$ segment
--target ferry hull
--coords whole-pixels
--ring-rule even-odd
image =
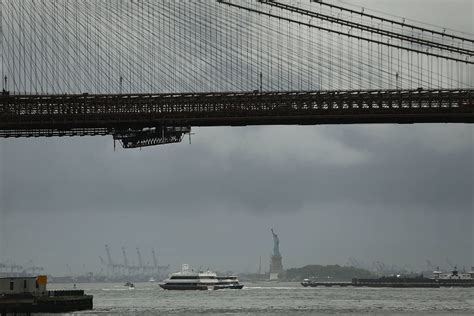
[[[207,290],[212,289],[215,287],[212,285],[208,285],[210,286],[204,285],[191,285],[185,284],[187,285],[171,284],[160,284],[159,286],[164,289],[167,290],[187,290],[185,291],[192,290]]]
[[[231,289],[242,289],[244,285],[240,284],[236,285],[218,285],[214,286],[214,290]]]

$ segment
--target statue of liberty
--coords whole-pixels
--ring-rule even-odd
[[[282,257],[280,253],[279,246],[279,238],[277,234],[276,235],[273,229],[271,229],[271,230],[273,237],[273,252],[271,256],[270,267],[270,280],[276,280],[279,278],[279,274],[283,272],[284,272],[282,262]]]
[[[281,255],[279,249],[279,239],[278,235],[274,233],[273,228],[271,230],[273,237],[273,241],[274,245],[273,250],[273,256],[281,257]]]

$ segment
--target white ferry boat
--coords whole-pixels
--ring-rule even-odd
[[[159,284],[161,288],[168,290],[213,290],[215,286],[219,283],[216,273],[210,271],[202,272],[197,272],[189,268],[189,265],[183,264],[181,272],[172,273],[169,278],[162,283]]]
[[[240,284],[236,276],[232,276],[218,277],[217,274],[211,271],[195,271],[189,268],[189,265],[183,264],[181,272],[172,273],[164,282],[159,284],[160,287],[167,290],[207,290],[230,289],[240,289],[244,286]]]

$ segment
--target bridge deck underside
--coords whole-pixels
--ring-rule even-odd
[[[176,126],[225,126],[270,125],[348,124],[377,123],[474,123],[474,90],[416,90],[325,91],[216,93],[109,95],[0,95],[0,137],[69,136],[102,135],[114,134],[118,131],[151,127]]]

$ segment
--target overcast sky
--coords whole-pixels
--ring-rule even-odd
[[[346,264],[350,256],[369,264],[376,261],[419,269],[426,268],[426,260],[447,268],[446,258],[460,267],[474,265],[474,129],[473,125],[434,124],[430,125],[384,125],[287,127],[195,128],[193,142],[136,150],[114,150],[111,137],[44,139],[0,139],[0,261],[25,264],[30,260],[45,267],[49,273],[64,274],[68,263],[75,273],[100,270],[99,255],[105,257],[104,245],[109,244],[114,259],[121,262],[120,247],[125,246],[132,261],[136,262],[135,249],[138,245],[147,261],[151,261],[151,247],[156,249],[161,264],[171,264],[175,269],[183,263],[217,269],[252,272],[257,270],[260,255],[266,265],[272,248],[271,227],[279,236],[284,268],[313,264]],[[472,22],[474,16],[472,0],[348,1],[373,9],[474,33]]]

